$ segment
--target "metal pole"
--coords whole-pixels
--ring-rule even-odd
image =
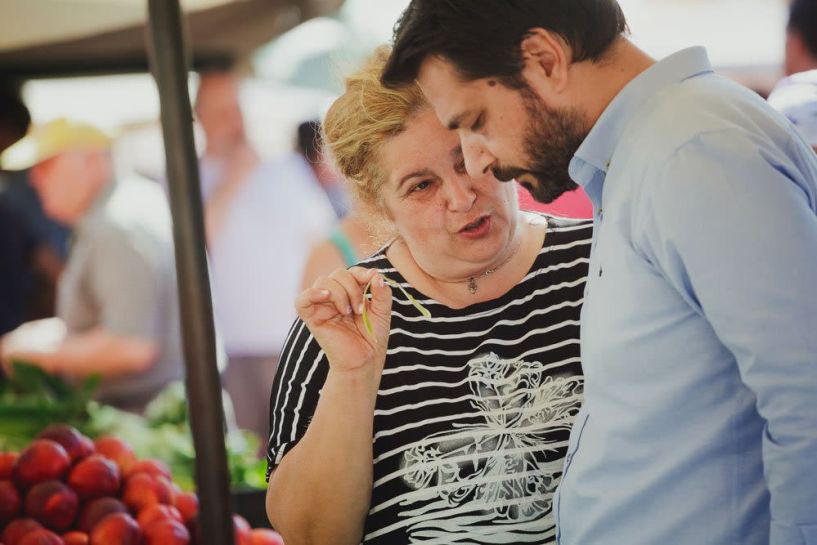
[[[171,210],[173,217],[177,275],[186,366],[186,386],[190,419],[196,458],[196,480],[199,499],[199,543],[206,545],[234,545],[234,532],[231,514],[229,478],[224,439],[224,418],[217,361],[211,295],[206,261],[202,206],[197,161],[193,140],[192,115],[187,86],[188,70],[185,53],[183,20],[178,0],[149,0],[149,28],[153,70],[159,91]]]

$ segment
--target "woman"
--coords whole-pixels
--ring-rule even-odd
[[[466,173],[456,134],[442,127],[416,87],[398,91],[382,88],[378,79],[387,53],[381,49],[368,66],[347,81],[346,92],[332,105],[325,122],[326,139],[342,174],[354,183],[360,199],[389,221],[395,232],[392,242],[358,266],[322,277],[300,295],[296,304],[300,318],[290,331],[272,393],[267,508],[271,521],[289,545],[314,544],[499,543],[553,543],[555,534],[550,502],[559,478],[570,425],[580,403],[579,314],[588,262],[590,224],[565,223],[518,211],[515,186],[487,175],[471,179]],[[391,279],[431,312],[425,319],[400,289],[391,289],[384,279]],[[370,283],[371,301],[364,306],[363,290]],[[362,317],[364,309],[372,327],[370,332]]]

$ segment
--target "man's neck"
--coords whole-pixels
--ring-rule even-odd
[[[604,58],[594,63],[589,61],[573,64],[570,69],[574,73],[572,78],[574,88],[570,92],[585,114],[589,126],[593,125],[612,101],[628,83],[656,62],[627,39],[622,36],[611,48]]]

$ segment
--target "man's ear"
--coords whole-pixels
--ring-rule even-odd
[[[568,79],[568,70],[570,62],[570,52],[566,42],[559,36],[540,27],[536,27],[529,30],[521,40],[520,46],[523,63],[522,74],[531,86],[542,91],[560,93],[567,87]]]

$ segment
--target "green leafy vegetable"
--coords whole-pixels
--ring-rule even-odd
[[[383,278],[387,284],[400,290],[420,313],[420,314],[426,318],[431,318],[431,313],[400,285],[400,284],[389,278],[384,276]],[[370,299],[370,293],[371,281],[369,281],[365,287],[363,292],[364,302],[362,317],[365,326],[370,336],[374,337],[374,332],[371,320],[368,314],[368,307]]]

